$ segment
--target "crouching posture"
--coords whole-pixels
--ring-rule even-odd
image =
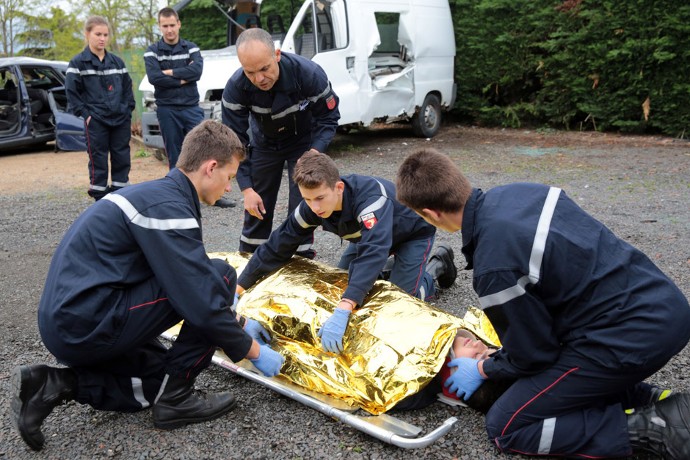
[[[227,392],[200,396],[194,389],[195,379],[209,363],[218,346],[233,360],[250,359],[259,370],[270,377],[278,374],[283,363],[281,355],[253,339],[254,334],[264,333],[256,323],[237,316],[232,310],[236,280],[236,271],[225,262],[208,258],[202,239],[200,201],[211,205],[230,189],[230,182],[244,156],[244,150],[235,134],[223,125],[208,120],[194,128],[185,139],[177,165],[165,178],[128,187],[109,194],[88,208],[70,227],[53,256],[38,312],[39,328],[44,344],[59,362],[69,366],[60,368],[43,365],[18,366],[12,376],[11,416],[24,441],[34,450],[40,450],[46,441],[41,431],[42,423],[55,407],[71,399],[98,409],[128,412],[153,407],[153,423],[157,428],[170,429],[219,417],[237,405],[234,396]],[[178,337],[170,349],[164,347],[156,337],[181,320],[185,320]]]
[[[434,295],[436,281],[441,288],[448,288],[454,283],[457,273],[453,260],[453,252],[449,246],[441,246],[431,255],[436,229],[395,200],[395,189],[392,183],[380,178],[357,175],[340,176],[334,161],[323,153],[311,151],[306,153],[297,161],[293,179],[298,186],[303,199],[285,222],[272,234],[267,242],[258,247],[239,279],[237,289],[239,294],[253,285],[260,277],[285,264],[299,250],[301,242],[320,226],[326,231],[333,233],[350,242],[337,267],[349,271],[348,285],[334,313],[326,322],[320,332],[323,347],[326,351],[338,353],[343,351],[343,338],[352,310],[362,303],[386,265],[389,256],[393,255],[393,264],[387,276],[388,280],[410,294],[424,300]]]
[[[435,226],[449,232],[462,231],[463,252],[473,273],[473,285],[482,308],[495,328],[503,347],[490,356],[456,358],[450,364],[458,370],[444,383],[457,395],[467,399],[487,380],[516,380],[489,409],[486,418],[488,436],[497,447],[507,453],[588,457],[624,457],[644,448],[667,458],[690,459],[690,394],[677,393],[665,398],[649,385],[639,385],[685,347],[690,337],[690,306],[680,290],[647,256],[621,239],[579,207],[561,189],[538,184],[510,184],[484,192],[471,186],[455,164],[445,155],[430,149],[413,152],[399,168],[397,181],[398,199]]]

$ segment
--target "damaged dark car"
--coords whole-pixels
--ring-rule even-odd
[[[43,145],[55,140],[55,150],[85,150],[84,123],[82,119],[66,112],[67,102],[64,86],[67,62],[44,60],[26,57],[0,58],[0,150],[5,151],[27,147]]]

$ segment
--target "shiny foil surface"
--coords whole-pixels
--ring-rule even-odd
[[[481,311],[472,308],[463,320],[409,295],[387,281],[377,281],[362,305],[352,312],[343,340],[344,352],[339,355],[322,351],[318,330],[334,311],[347,285],[347,272],[296,256],[285,266],[261,280],[242,295],[237,310],[244,316],[259,321],[272,335],[271,347],[286,358],[280,377],[303,388],[340,399],[354,408],[361,408],[374,415],[383,413],[407,396],[416,393],[439,372],[458,329],[464,327],[474,332],[479,338],[494,346],[498,343],[492,328]],[[240,273],[249,258],[249,254],[233,253],[210,253],[209,257],[225,259]]]

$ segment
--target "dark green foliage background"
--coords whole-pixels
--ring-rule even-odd
[[[227,28],[226,18],[214,4],[212,0],[195,0],[178,13],[183,26],[181,32],[183,37],[195,43],[203,50],[218,49],[226,46]],[[302,0],[265,0],[262,4],[260,12],[264,18],[271,14],[281,14],[286,29],[290,25],[291,13],[294,4],[294,13],[301,6]]]
[[[179,11],[179,15],[182,26],[181,31],[182,37],[195,43],[203,50],[218,49],[226,46],[226,36],[227,30],[226,19],[213,3],[211,0],[195,0],[185,9]]]
[[[627,132],[655,132],[687,138],[690,130],[690,5],[673,0],[567,0],[563,1],[455,0],[452,5],[456,37],[456,80],[458,84],[457,114],[479,123],[516,127],[526,124],[549,125],[557,128],[609,130]],[[648,97],[650,108],[646,121],[642,105]]]

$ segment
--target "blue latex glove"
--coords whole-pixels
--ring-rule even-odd
[[[247,318],[246,323],[244,329],[245,332],[262,345],[270,342],[271,338],[270,334],[267,331],[258,321],[251,319]]]
[[[262,372],[265,376],[270,377],[278,375],[284,362],[283,356],[273,350],[267,345],[261,345],[260,350],[259,357],[255,359],[250,359],[254,366]]]
[[[445,386],[449,388],[450,392],[454,393],[466,402],[481,385],[485,379],[480,373],[478,367],[479,360],[471,358],[460,357],[453,360],[448,363],[448,367],[455,367],[457,368],[445,382]]]
[[[348,324],[349,316],[351,312],[348,310],[336,308],[333,315],[324,323],[318,333],[318,335],[322,341],[322,348],[326,351],[336,353],[343,351],[342,339]]]

